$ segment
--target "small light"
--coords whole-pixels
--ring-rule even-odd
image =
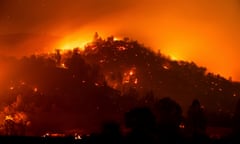
[[[38,90],[38,88],[36,87],[32,90],[35,92],[39,91]]]
[[[182,122],[179,126],[179,128],[184,129],[185,127],[185,126]]]

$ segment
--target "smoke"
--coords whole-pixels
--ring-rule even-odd
[[[68,43],[79,41],[84,44],[87,40],[91,40],[93,33],[98,32],[103,37],[111,35],[119,37],[129,37],[143,43],[156,51],[159,50],[165,54],[170,56],[174,59],[193,61],[202,66],[206,66],[209,71],[223,75],[227,78],[231,76],[235,80],[240,80],[239,72],[240,68],[237,63],[239,50],[240,14],[240,4],[239,0],[203,0],[199,1],[187,0],[135,0],[131,1],[123,0],[112,1],[108,0],[81,1],[77,0],[71,0],[67,1],[61,0],[50,0],[52,1],[42,0],[35,1],[27,0],[23,1],[19,0],[2,0],[0,7],[1,11],[0,16],[0,30],[3,37],[10,34],[17,33],[25,33],[25,39],[15,38],[19,41],[12,41],[7,44],[5,40],[1,40],[0,45],[1,48],[6,47],[0,52],[5,54],[10,48],[14,54],[16,53],[22,55],[38,52],[45,51],[52,47],[52,49],[65,45],[76,46]],[[11,38],[15,37],[10,35]]]

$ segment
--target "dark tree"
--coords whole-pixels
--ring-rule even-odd
[[[177,103],[173,100],[169,98],[163,98],[159,100],[156,105],[156,112],[158,124],[157,130],[158,142],[161,143],[171,143],[169,144],[176,143],[183,143],[186,141],[180,132],[180,130],[179,126],[182,121],[182,110],[179,104]]]
[[[197,134],[205,134],[206,126],[206,117],[204,111],[201,107],[201,106],[200,102],[196,99],[194,99],[188,111],[187,124],[187,128],[192,132],[190,133]]]
[[[131,110],[125,114],[125,121],[126,127],[130,128],[131,129],[130,134],[129,132],[126,139],[126,143],[129,144],[135,143],[144,144],[152,144],[156,142],[154,135],[155,123],[155,117],[152,112],[148,108],[144,107],[139,107],[141,108],[136,108]]]

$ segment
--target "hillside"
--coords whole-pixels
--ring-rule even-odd
[[[2,85],[0,96],[1,105],[0,103],[1,114],[0,112],[1,129],[3,133],[7,129],[6,125],[12,122],[17,125],[11,132],[25,133],[38,135],[48,131],[65,131],[75,129],[90,131],[98,129],[102,122],[108,120],[116,120],[121,122],[122,115],[129,109],[138,105],[146,105],[152,107],[159,98],[166,97],[170,97],[179,102],[185,112],[193,99],[198,98],[206,109],[210,112],[221,112],[231,114],[235,108],[235,104],[240,95],[240,84],[211,73],[208,73],[206,68],[199,66],[192,62],[178,61],[172,60],[160,53],[155,53],[136,41],[130,40],[126,38],[122,40],[115,40],[112,36],[105,40],[95,35],[94,41],[86,45],[84,51],[77,48],[73,50],[66,51],[56,50],[56,53],[28,56],[20,59],[12,58],[5,58],[1,60],[5,65],[5,73],[1,83]]]

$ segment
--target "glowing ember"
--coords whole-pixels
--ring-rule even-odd
[[[38,90],[38,88],[36,87],[32,90],[35,92],[39,91]]]
[[[122,46],[120,46],[116,48],[120,51],[122,51],[126,50],[126,47]]]
[[[26,121],[27,117],[25,113],[21,112],[17,112],[14,116],[14,120],[16,123],[20,123],[22,121]]]
[[[131,76],[133,75],[133,71],[131,70],[129,73],[130,77]]]
[[[67,69],[66,65],[63,63],[60,65],[60,68]]]
[[[179,128],[184,129],[185,127],[185,126],[182,122],[179,126]]]
[[[165,65],[162,67],[167,70],[168,68],[169,70],[169,67]]]
[[[134,84],[137,84],[138,83],[138,79],[136,78],[134,82]]]
[[[130,77],[128,75],[124,74],[123,83],[124,84],[129,83],[130,79]]]
[[[81,136],[76,133],[74,137],[75,140],[79,140],[82,139]]]
[[[21,83],[21,85],[25,85],[26,84],[23,80]]]
[[[14,120],[12,116],[11,115],[7,115],[6,117],[5,115],[5,120],[9,120],[13,121]]]
[[[133,84],[137,84],[138,83],[138,79],[136,77],[136,69],[137,68],[133,67],[129,70],[127,71],[129,72],[125,72],[124,75],[122,83],[125,84],[129,83]]]
[[[97,83],[95,83],[95,86],[99,86],[99,84]]]

